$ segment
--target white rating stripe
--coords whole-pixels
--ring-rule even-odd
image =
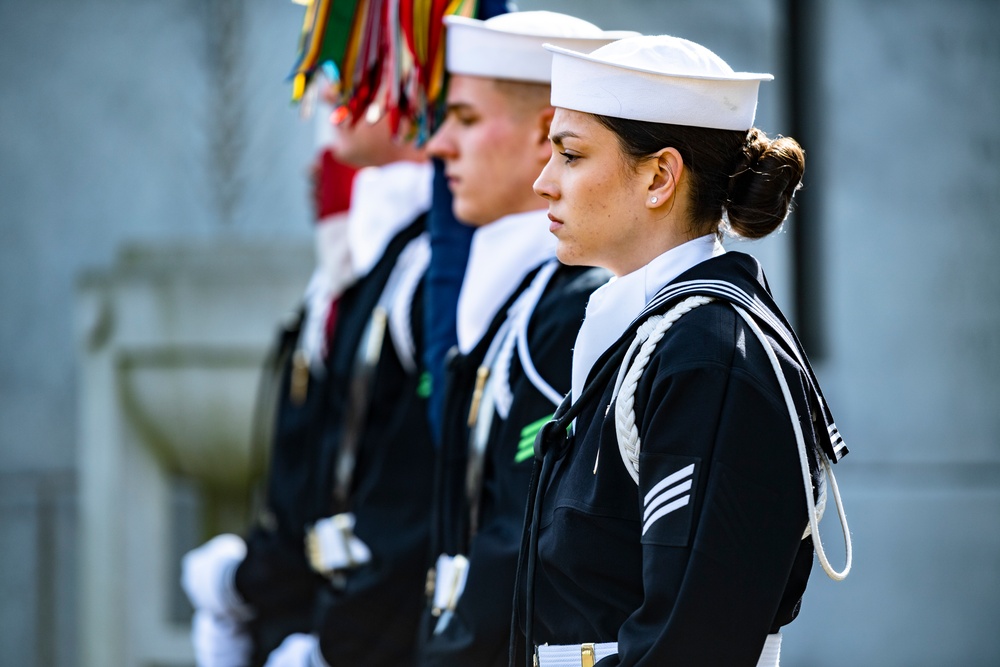
[[[667,476],[653,487],[646,495],[644,499],[644,523],[642,532],[644,535],[656,521],[676,510],[689,504],[692,485],[692,478],[695,467],[694,463],[689,465]]]

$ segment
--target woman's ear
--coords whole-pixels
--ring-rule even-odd
[[[684,171],[684,165],[682,157],[677,149],[669,147],[660,150],[649,158],[647,162],[648,187],[646,194],[646,207],[653,209],[657,209],[672,201],[678,190],[678,185]]]

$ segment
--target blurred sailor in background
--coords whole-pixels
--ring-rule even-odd
[[[341,118],[330,147],[336,160],[357,168],[345,232],[353,284],[329,302],[325,315],[310,319],[310,309],[283,370],[265,512],[244,541],[233,535],[222,535],[184,557],[184,585],[196,608],[194,639],[200,665],[294,664],[303,656],[320,656],[319,638],[330,653],[346,657],[363,650],[367,664],[400,664],[411,649],[423,590],[433,458],[420,353],[423,317],[420,300],[423,275],[430,257],[424,225],[430,202],[431,168],[422,150],[411,141],[397,140],[387,116],[371,113],[367,118]],[[381,661],[371,654],[376,647],[386,653]],[[320,332],[309,327],[312,320],[323,322]]]

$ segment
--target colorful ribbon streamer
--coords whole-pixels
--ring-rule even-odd
[[[447,15],[475,16],[478,0],[308,0],[296,59],[290,77],[293,82],[292,100],[299,102],[318,71],[326,71],[339,87],[339,100],[347,109],[350,123],[365,118],[370,121],[388,115],[395,133],[405,132],[421,143],[427,139],[440,119],[445,85],[443,17]]]

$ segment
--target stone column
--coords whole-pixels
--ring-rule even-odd
[[[188,611],[178,585],[178,557],[208,535],[226,531],[242,532],[248,526],[250,493],[266,462],[266,448],[252,444],[253,409],[262,363],[282,318],[295,307],[314,261],[308,243],[297,246],[219,244],[127,249],[111,268],[86,275],[78,286],[78,347],[81,367],[79,456],[82,565],[81,612],[81,647],[84,667],[192,664]],[[186,490],[193,490],[198,517],[185,517],[182,503]],[[184,519],[202,528],[183,536]]]

